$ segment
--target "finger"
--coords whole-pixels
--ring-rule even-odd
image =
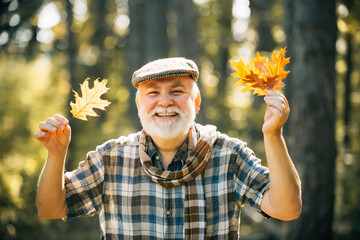
[[[65,128],[64,124],[63,126],[62,124],[59,120],[58,122],[55,118],[48,118],[46,121],[46,123],[57,128],[58,129],[62,130],[62,132]]]
[[[45,135],[47,133],[42,131],[38,131],[34,133],[34,137],[39,140],[41,140]]]
[[[66,125],[69,123],[68,119],[62,116],[63,115],[55,114],[54,116],[54,120],[55,119],[61,123],[61,124]]]
[[[289,104],[287,98],[283,95],[281,95],[281,98],[286,107],[290,109]]]
[[[270,96],[265,96],[264,98],[265,102],[267,100],[273,100],[281,102],[283,102],[285,105],[287,101],[285,97],[278,95],[268,95]]]
[[[288,102],[286,98],[282,96],[266,96],[264,99],[264,101],[268,103],[273,102],[273,101],[278,102],[284,105],[285,106],[285,110],[289,112],[290,110]]]
[[[272,112],[272,117],[277,121],[283,125],[286,121],[288,117],[288,113],[287,112],[283,112],[278,109],[274,107],[270,107],[270,111]]]
[[[289,109],[289,104],[287,99],[283,94],[270,90],[268,90],[266,95],[265,98],[265,99],[268,98],[277,98],[281,99],[281,100]]]
[[[58,129],[56,127],[45,122],[41,122],[39,125],[39,129],[42,131],[45,131],[54,132]]]
[[[266,93],[266,96],[282,96],[284,95],[280,93],[272,90],[268,90]]]
[[[276,117],[283,119],[285,122],[289,115],[289,113],[288,109],[287,109],[281,104],[283,106],[276,106],[276,104],[271,104],[269,108],[269,111]],[[278,102],[277,104],[279,104]]]
[[[274,115],[278,116],[282,116],[282,112],[278,109],[274,107],[270,107],[270,110],[273,114]]]
[[[281,111],[285,112],[286,110],[286,105],[281,101],[275,100],[271,100],[267,99],[266,102],[270,107],[274,107]]]

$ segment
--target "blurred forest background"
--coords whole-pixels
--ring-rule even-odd
[[[79,91],[79,84],[86,78],[107,78],[110,89],[104,97],[113,103],[101,116],[85,122],[74,119],[71,123],[73,134],[66,168],[72,170],[85,158],[85,154],[106,140],[140,130],[134,98],[134,89],[130,83],[132,72],[148,61],[167,56],[183,56],[195,60],[200,68],[200,85],[203,100],[197,122],[217,125],[219,130],[248,142],[265,164],[261,129],[265,107],[262,97],[239,93],[242,87],[233,85],[238,80],[230,75],[236,70],[229,66],[229,59],[249,61],[257,51],[271,58],[272,52],[286,46],[291,61],[288,68],[291,72],[285,80],[285,93],[289,100],[292,112],[284,130],[291,154],[302,179],[303,193],[303,211],[300,219],[289,222],[281,222],[274,219],[266,220],[246,207],[242,210],[241,239],[360,239],[360,52],[360,1],[352,0],[228,0],[43,0],[0,0],[0,239],[67,239],[86,240],[99,239],[98,217],[76,219],[66,223],[61,220],[46,220],[38,217],[35,202],[37,180],[45,160],[46,151],[32,136],[40,122],[58,112],[70,118],[69,103],[73,98],[72,89]]]

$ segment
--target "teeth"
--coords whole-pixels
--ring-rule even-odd
[[[174,112],[175,113],[157,113],[157,115],[161,117],[166,116],[174,116],[178,114]]]

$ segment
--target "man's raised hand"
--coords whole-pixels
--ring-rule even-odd
[[[281,134],[282,130],[282,128],[288,118],[290,111],[289,105],[287,100],[284,95],[281,94],[277,92],[269,90],[264,98],[264,100],[267,104],[268,105],[267,110],[265,114],[263,127],[262,130],[264,134],[269,134],[276,135]]]
[[[50,153],[56,154],[66,152],[66,151],[71,139],[71,129],[69,125],[69,121],[64,117],[56,113],[53,117],[49,117],[46,121],[39,124],[39,131],[34,132],[34,137],[39,141],[47,148]]]

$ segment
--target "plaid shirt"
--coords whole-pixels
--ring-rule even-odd
[[[192,236],[185,236],[184,225],[184,213],[186,184],[169,188],[163,187],[153,182],[145,173],[141,165],[138,152],[140,132],[114,140],[111,140],[100,146],[95,151],[89,152],[86,160],[81,162],[77,170],[65,173],[65,181],[68,212],[66,220],[79,216],[91,216],[97,213],[100,219],[101,239],[188,239]],[[202,192],[205,203],[206,221],[206,235],[201,238],[228,239],[239,239],[240,208],[243,205],[248,204],[261,213],[260,206],[263,194],[270,186],[268,169],[260,165],[260,160],[255,157],[253,153],[244,142],[221,134],[215,143],[213,154],[205,169],[196,179],[198,191]],[[150,146],[148,153],[152,152]]]

